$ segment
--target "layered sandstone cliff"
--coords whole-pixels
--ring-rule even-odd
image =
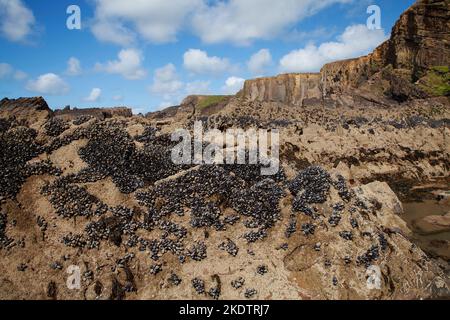
[[[450,1],[430,0],[420,0],[403,13],[393,28],[390,39],[375,49],[373,53],[363,57],[330,63],[325,65],[318,74],[288,74],[275,77],[250,80],[245,83],[241,96],[252,101],[280,102],[298,105],[302,105],[311,98],[317,99],[324,98],[333,94],[351,94],[353,88],[364,89],[368,92],[386,96],[395,100],[402,102],[410,98],[422,98],[426,96],[448,95],[448,67],[450,63]],[[440,68],[438,73],[430,75],[436,68]]]
[[[245,82],[243,92],[245,97],[253,101],[287,102],[293,104],[298,104],[302,105],[304,102],[314,100],[320,100],[322,97],[321,74],[317,73],[312,73],[308,74],[285,74],[270,78],[261,78]]]

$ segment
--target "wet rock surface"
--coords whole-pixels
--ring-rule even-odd
[[[435,215],[428,216],[419,220],[415,223],[416,226],[420,231],[421,232],[425,234],[430,234],[450,231],[450,213],[447,214],[443,216]]]

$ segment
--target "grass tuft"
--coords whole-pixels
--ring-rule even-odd
[[[216,105],[224,101],[229,98],[229,96],[221,95],[214,95],[212,96],[206,96],[201,98],[199,103],[197,107],[201,110],[202,110],[213,105]]]

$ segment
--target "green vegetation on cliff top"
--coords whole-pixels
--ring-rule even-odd
[[[449,66],[435,66],[430,69],[424,77],[420,80],[420,84],[421,88],[431,95],[436,96],[450,96],[450,73]]]
[[[197,107],[201,110],[211,106],[214,105],[216,105],[228,99],[231,96],[221,95],[214,95],[210,96],[205,96],[201,98],[199,102]]]

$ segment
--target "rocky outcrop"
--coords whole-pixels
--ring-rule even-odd
[[[213,115],[221,110],[229,103],[233,96],[225,95],[190,95],[183,100],[179,106],[172,106],[162,110],[146,114],[146,119],[154,120],[160,123],[163,118],[167,120],[162,122],[171,121],[179,121],[188,120],[195,116],[203,117]]]
[[[433,96],[448,95],[450,91],[448,68],[450,64],[450,2],[438,0],[420,0],[402,14],[398,21],[392,29],[391,38],[374,50],[374,52],[364,57],[334,62],[325,65],[318,74],[288,74],[270,78],[265,78],[246,81],[241,96],[252,101],[280,102],[298,105],[308,104],[308,98],[320,99],[329,97],[334,94],[351,96],[355,94],[354,88],[370,94],[376,93],[382,100],[385,96],[400,103],[410,99],[423,98],[429,95]],[[430,79],[429,73],[440,66],[439,72]],[[446,68],[443,72],[442,66]]]
[[[19,121],[26,121],[30,125],[38,123],[43,123],[47,119],[53,115],[52,111],[49,107],[46,101],[41,97],[34,97],[32,98],[25,98],[11,99],[5,98],[0,101],[0,118],[8,118],[13,117]]]
[[[109,118],[118,117],[133,117],[132,109],[125,107],[114,107],[112,108],[100,108],[68,109],[59,110],[55,111],[54,115],[65,120],[72,120],[78,117],[83,116],[91,116],[101,120]]]
[[[390,39],[375,49],[373,53],[364,57],[331,63],[324,66],[321,71],[324,75],[331,88],[359,87],[367,81],[370,77],[388,66],[392,66],[393,70],[399,70],[409,82],[415,82],[425,75],[433,67],[450,65],[450,2],[438,0],[420,0],[403,13],[392,29]]]
[[[0,111],[5,112],[12,113],[24,110],[25,111],[33,110],[34,111],[51,111],[48,105],[43,97],[35,97],[33,98],[25,98],[11,99],[5,98],[0,101]]]
[[[403,13],[393,29],[391,39],[385,44],[380,47],[382,62],[386,65],[390,64],[396,69],[404,69],[411,70],[412,80],[416,82],[426,71],[435,66],[448,66],[450,62],[450,2],[447,0],[422,0]]]

